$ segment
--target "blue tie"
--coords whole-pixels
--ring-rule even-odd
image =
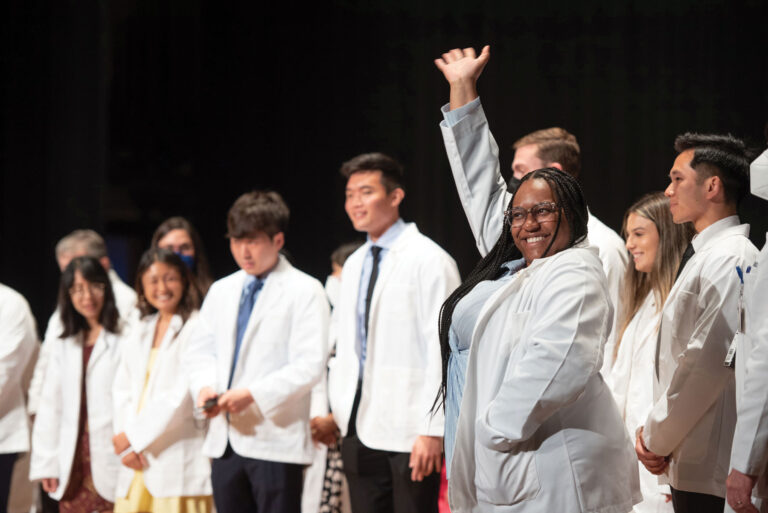
[[[264,280],[256,279],[246,285],[243,291],[237,319],[237,328],[234,352],[230,375],[227,388],[231,387],[233,377],[241,346],[243,337],[246,330],[251,312],[255,302],[257,293],[260,291],[264,284]]]

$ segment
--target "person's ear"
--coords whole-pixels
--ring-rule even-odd
[[[561,164],[558,162],[552,162],[547,164],[548,167],[555,168],[561,171],[564,171],[562,164]]]
[[[399,207],[400,204],[403,200],[405,196],[405,193],[403,189],[398,187],[389,193],[391,206],[395,207]]]
[[[721,199],[724,200],[724,191],[722,181],[719,176],[713,175],[705,179],[705,197],[709,200],[714,200],[722,194],[723,196]]]
[[[103,268],[108,272],[111,268],[111,262],[108,256],[104,256],[99,259],[99,261]]]
[[[272,237],[272,241],[273,245],[277,246],[278,251],[283,248],[285,241],[284,234],[283,232],[279,232]]]

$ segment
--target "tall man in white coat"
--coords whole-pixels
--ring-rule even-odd
[[[740,287],[737,267],[744,268],[755,261],[757,250],[748,239],[749,225],[740,223],[736,208],[749,187],[749,164],[743,142],[730,136],[693,134],[688,133],[677,137],[674,145],[678,155],[669,174],[671,182],[665,192],[670,200],[670,209],[675,223],[692,222],[696,233],[680,264],[677,278],[662,310],[655,362],[656,376],[653,407],[645,423],[636,433],[636,451],[641,462],[654,474],[666,474],[664,481],[670,484],[675,511],[696,513],[721,512],[724,506],[725,484],[736,417],[734,369],[723,364],[738,326],[738,306]]]
[[[768,511],[768,314],[768,234],[766,234],[766,242],[755,263],[743,270],[744,290],[745,323],[742,334],[737,338],[736,378],[737,388],[737,422],[732,446],[729,477],[726,481],[728,505],[736,512],[754,513]],[[750,165],[750,177],[752,194],[768,201],[768,149]]]
[[[237,513],[247,511],[262,513],[300,513],[303,468],[311,462],[313,453],[309,422],[311,388],[321,377],[326,361],[329,308],[322,283],[293,267],[281,254],[289,218],[288,208],[278,193],[254,191],[243,195],[235,201],[228,214],[228,235],[232,254],[241,270],[214,282],[201,307],[199,327],[189,340],[189,348],[183,360],[197,405],[211,420],[202,451],[213,459],[211,476],[216,508],[219,513]]]
[[[30,450],[30,431],[29,418],[26,406],[25,373],[34,363],[38,349],[38,339],[35,321],[26,299],[20,293],[0,283],[0,513],[5,513],[7,508],[13,471],[17,457]]]
[[[445,118],[441,126],[449,160],[455,177],[464,188],[481,187],[494,187],[494,198],[498,194],[506,194],[506,186],[498,168],[498,146],[490,131],[476,87],[476,79],[471,83],[459,84],[451,89],[452,99],[451,104],[462,105],[452,112],[446,105],[442,110]],[[512,166],[513,181],[518,180],[530,172],[540,168],[553,167],[564,171],[578,179],[581,173],[580,148],[575,136],[561,127],[551,127],[527,134],[514,143],[515,154]],[[589,245],[596,247],[608,282],[608,290],[614,310],[614,327],[619,310],[618,305],[620,283],[628,264],[628,254],[620,236],[590,212],[587,220]],[[605,375],[612,365],[615,342],[613,332],[605,344],[602,371]],[[499,226],[494,224],[480,233],[490,249],[499,237]],[[487,45],[478,58],[487,61],[491,53]],[[451,50],[463,54],[475,56],[474,50],[469,48],[465,50]]]
[[[332,412],[342,436],[342,460],[348,481],[353,513],[436,513],[440,479],[444,418],[442,412],[430,413],[441,382],[441,358],[438,331],[439,310],[444,300],[461,283],[455,262],[443,249],[419,232],[415,224],[404,222],[399,215],[399,206],[405,195],[402,185],[402,168],[397,161],[381,153],[358,155],[342,166],[341,173],[347,179],[345,208],[355,229],[368,234],[368,241],[348,258],[343,268],[340,295],[336,311],[338,315],[336,356],[329,364],[329,398]]]

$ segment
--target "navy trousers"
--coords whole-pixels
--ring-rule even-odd
[[[211,476],[214,502],[218,513],[301,513],[301,499],[303,480],[303,465],[262,460],[244,457],[235,453],[229,445],[222,457],[213,459]]]

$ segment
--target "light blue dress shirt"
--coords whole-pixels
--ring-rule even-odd
[[[381,267],[391,247],[396,240],[405,229],[407,225],[402,219],[398,219],[374,244],[371,240],[369,235],[364,247],[365,255],[363,263],[359,285],[357,306],[356,313],[357,328],[356,332],[357,346],[360,364],[359,373],[359,380],[363,380],[363,372],[367,349],[367,343],[365,321],[365,304],[368,287],[373,265],[373,258],[370,249],[372,245],[378,246],[382,248],[379,257],[379,277],[381,274]]]
[[[456,431],[465,382],[467,363],[472,336],[479,315],[485,302],[499,289],[513,277],[515,273],[525,266],[524,258],[507,262],[501,266],[507,268],[507,273],[495,280],[486,280],[479,283],[465,296],[459,301],[455,307],[449,332],[449,343],[451,351],[449,356],[445,406],[445,425],[444,442],[446,458],[446,471],[449,479],[456,435]]]
[[[454,110],[450,110],[447,105],[442,107],[441,109],[446,126],[451,127],[457,125],[460,120],[466,116],[469,111],[479,108],[480,103],[480,99],[479,97],[466,104]]]

